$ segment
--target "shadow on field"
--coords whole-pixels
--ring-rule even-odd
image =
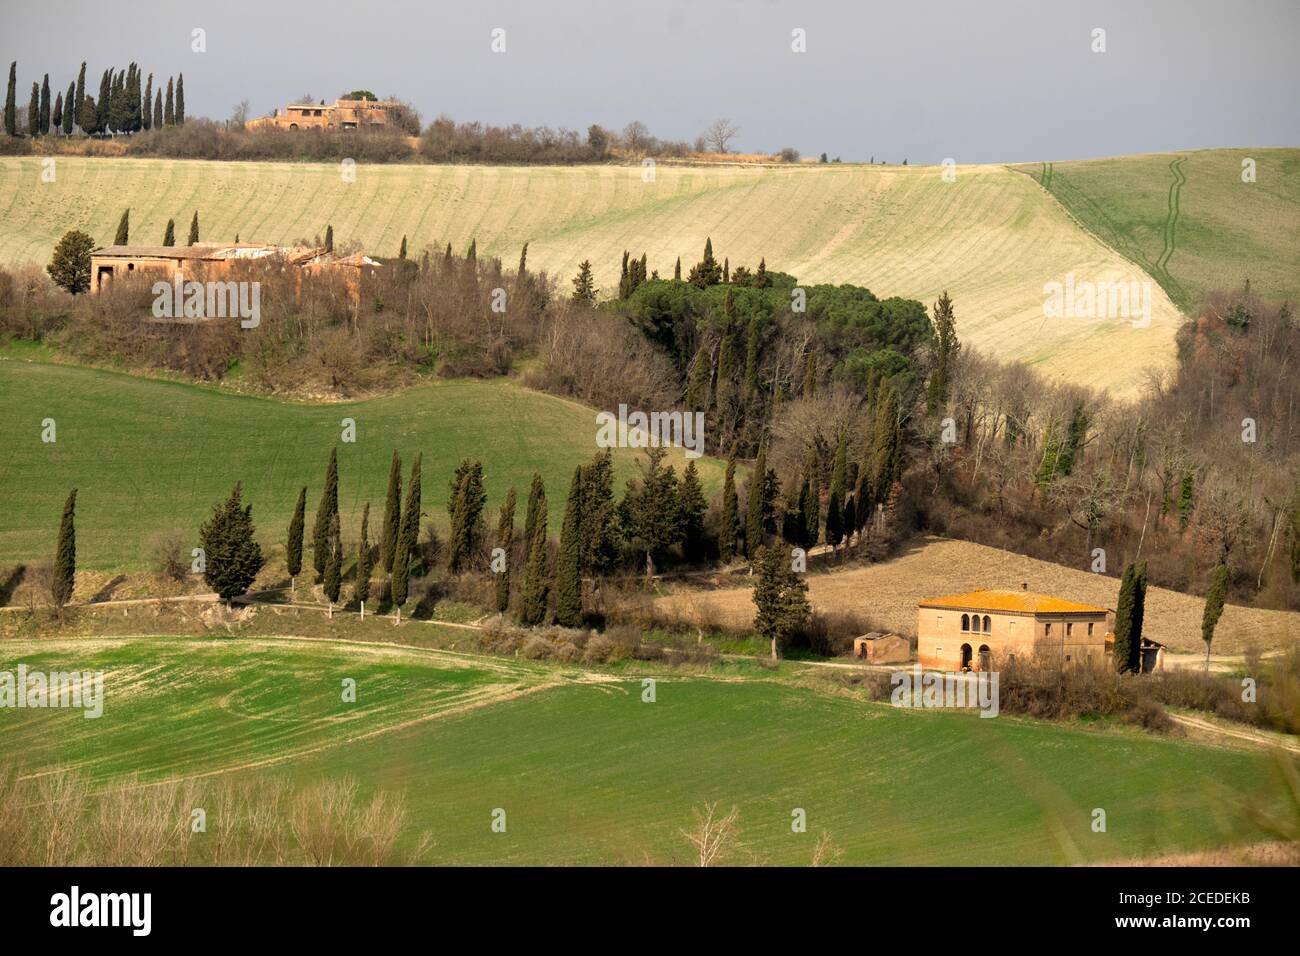
[[[6,606],[10,604],[15,592],[26,576],[27,565],[19,564],[13,568],[9,574],[0,581],[0,606]]]

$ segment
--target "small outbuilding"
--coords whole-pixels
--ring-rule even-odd
[[[908,639],[897,634],[880,632],[872,632],[853,639],[853,653],[855,658],[872,663],[901,663],[911,660],[911,648]]]

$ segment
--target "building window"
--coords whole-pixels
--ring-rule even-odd
[[[1094,630],[1094,623],[1088,623],[1087,628],[1087,633],[1089,637],[1093,636]]]
[[[961,628],[962,632],[967,632],[970,628],[970,620],[969,615],[963,613],[961,621]]]
[[[985,615],[983,618],[983,633],[989,633],[991,628],[991,621],[989,616]]]
[[[1050,636],[1052,632],[1052,623],[1048,621],[1045,625],[1045,635]]]
[[[1073,624],[1072,622],[1067,622],[1065,626],[1066,626],[1066,636],[1072,636],[1072,632]]]

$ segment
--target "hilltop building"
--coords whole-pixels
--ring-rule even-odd
[[[273,114],[250,121],[247,126],[254,129],[263,128],[275,128],[292,130],[305,129],[382,129],[390,127],[389,111],[398,105],[394,100],[337,99],[333,105],[326,105],[323,100],[318,104],[291,104],[281,109],[276,109]]]
[[[979,590],[918,601],[918,659],[922,666],[945,670],[996,670],[999,661],[1018,656],[1060,661],[1069,665],[1080,663],[1104,664],[1108,661],[1107,638],[1113,627],[1113,615],[1108,609],[1027,591],[1027,586],[1021,590]]]

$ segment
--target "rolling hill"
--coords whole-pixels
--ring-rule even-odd
[[[1300,299],[1300,149],[1218,149],[1119,157],[1096,160],[1021,165],[1013,167],[1040,182],[1087,229],[1156,278],[1174,302],[1185,311],[1194,311],[1208,291],[1238,287],[1248,278],[1255,292],[1270,298]],[[1254,182],[1243,182],[1243,163],[1254,162]]]
[[[405,838],[430,830],[435,843],[431,862],[471,864],[689,864],[691,851],[679,832],[706,801],[739,808],[744,848],[732,861],[806,865],[822,832],[842,852],[838,864],[1000,865],[1076,863],[1210,848],[1260,839],[1244,813],[1247,800],[1269,806],[1279,793],[1267,755],[1145,735],[939,711],[909,711],[771,679],[660,674],[653,704],[641,700],[641,677],[408,648],[280,638],[136,638],[8,641],[0,649],[0,668],[104,672],[103,715],[91,721],[75,710],[0,709],[0,730],[21,775],[73,767],[98,788],[209,776],[274,774],[302,785],[345,775],[405,797],[409,813]],[[342,703],[338,687],[343,677],[356,679],[357,703]],[[496,807],[507,811],[507,832],[494,834],[489,825]],[[807,812],[807,833],[791,832],[792,809]],[[1107,811],[1106,833],[1091,831],[1096,806]]]
[[[698,259],[709,236],[719,257],[754,268],[760,260],[805,282],[864,284],[879,295],[914,297],[929,305],[946,288],[954,298],[962,339],[1001,358],[1025,360],[1047,373],[1128,393],[1138,388],[1144,369],[1171,365],[1174,334],[1182,316],[1158,287],[1153,290],[1150,327],[1136,328],[1126,319],[1046,318],[1044,285],[1074,276],[1087,282],[1144,281],[1143,272],[1084,229],[1032,179],[1002,166],[956,166],[954,180],[946,182],[939,167],[857,166],[660,166],[649,183],[638,166],[518,167],[400,165],[359,167],[355,182],[345,182],[334,164],[247,163],[60,157],[55,183],[42,184],[40,158],[0,158],[0,263],[46,262],[61,233],[77,227],[108,243],[124,207],[130,207],[133,241],[157,242],[169,217],[182,229],[198,209],[204,239],[283,243],[315,238],[331,223],[338,244],[355,243],[379,255],[395,255],[404,234],[413,250],[450,243],[460,251],[474,238],[480,255],[496,255],[512,267],[524,242],[529,242],[529,263],[567,283],[584,258],[594,263],[597,284],[607,290],[616,287],[621,251],[647,252],[650,268],[669,276],[678,256],[686,268]]]
[[[491,523],[510,485],[515,485],[522,505],[534,470],[544,477],[556,529],[574,467],[595,455],[596,424],[591,409],[500,381],[438,382],[369,401],[308,405],[240,395],[208,387],[181,384],[77,367],[0,359],[0,448],[0,480],[8,503],[0,530],[0,562],[49,559],[65,496],[78,487],[78,564],[87,568],[137,569],[149,560],[146,541],[156,533],[177,528],[193,534],[236,481],[242,481],[264,548],[281,546],[299,487],[308,485],[308,521],[318,501],[331,446],[339,448],[340,510],[345,536],[358,534],[363,503],[372,503],[372,531],[383,508],[391,452],[395,447],[403,457],[405,482],[415,452],[423,452],[423,510],[444,526],[447,482],[464,457],[483,460]],[[635,450],[615,449],[616,491],[635,473]],[[706,489],[721,485],[722,465],[704,457],[696,462]],[[356,443],[339,443],[343,418],[356,420]],[[43,443],[41,422],[54,418],[57,441]],[[680,473],[685,455],[676,449],[671,457]]]

